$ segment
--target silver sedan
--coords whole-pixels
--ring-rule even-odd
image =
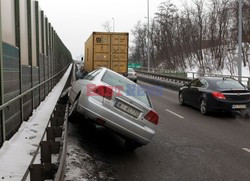
[[[133,68],[128,68],[128,71],[127,78],[135,82],[136,84],[137,80],[137,74]]]
[[[89,73],[82,79],[75,81],[68,93],[70,104],[71,102],[70,115],[74,112],[81,113],[95,122],[111,129],[117,133],[125,139],[125,145],[129,150],[133,150],[140,146],[148,144],[155,134],[155,130],[159,119],[158,115],[152,108],[151,102],[146,92],[140,86],[129,80],[125,77],[107,68],[101,68]]]

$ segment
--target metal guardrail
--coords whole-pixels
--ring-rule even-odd
[[[227,75],[219,74],[207,73],[195,72],[189,71],[185,72],[177,71],[172,71],[164,69],[160,69],[152,68],[150,70],[150,74],[152,73],[160,75],[167,75],[171,77],[178,77],[183,78],[194,79],[203,76],[209,76],[226,77],[230,77],[238,80],[239,76],[235,75]],[[250,88],[250,77],[246,76],[241,76],[242,80],[242,83]],[[143,67],[139,69],[136,69],[137,72],[141,72],[148,73],[147,70],[148,69]]]
[[[26,181],[29,174],[30,176],[30,181],[43,181],[48,179],[52,179],[56,181],[63,180],[63,169],[65,164],[65,160],[67,144],[67,130],[68,108],[68,104],[64,105],[59,103],[58,102],[52,114],[49,122],[40,142],[40,143],[32,159],[29,167],[26,171],[21,181]],[[34,163],[40,150],[41,154],[41,164],[34,164]],[[56,162],[52,162],[52,155],[58,154],[58,158]],[[48,141],[44,141],[46,135]]]
[[[69,107],[68,102],[65,98],[59,98],[59,99],[56,105],[44,132],[40,141],[40,143],[36,150],[32,159],[29,166],[23,176],[22,181],[26,181],[29,175],[30,177],[30,181],[43,181],[48,179],[52,179],[56,181],[60,181],[64,179],[63,178],[67,145],[67,131],[68,113]],[[34,164],[40,151],[41,159],[41,164]],[[69,76],[64,89],[72,83],[71,76]],[[56,163],[52,161],[52,155],[58,155]],[[71,73],[75,71],[74,65]],[[46,135],[46,142],[44,140]]]
[[[176,90],[180,90],[178,89],[183,86],[184,83],[187,83],[193,80],[194,79],[188,78],[178,77],[172,76],[156,73],[140,71],[136,70],[136,71],[138,74],[138,80],[140,80],[151,84],[168,88]],[[249,90],[250,88],[250,79],[247,83],[247,86]]]
[[[167,80],[175,82],[184,83],[182,82],[186,83],[184,82],[189,82],[193,79],[184,78],[180,77],[177,77],[166,75],[161,74],[157,73],[148,72],[136,70],[136,72],[141,74],[142,75],[150,76],[150,77],[154,78]]]

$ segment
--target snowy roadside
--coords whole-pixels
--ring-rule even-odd
[[[39,106],[36,110],[33,110],[33,114],[27,122],[23,122],[17,133],[8,141],[5,141],[0,151],[0,180],[17,181],[21,180],[32,159],[33,155],[37,148],[47,125],[54,108],[61,93],[66,83],[72,67],[72,63],[60,81],[53,89],[46,98]]]
[[[91,126],[85,122],[81,120],[81,121],[77,121],[73,123],[68,123],[68,138],[66,159],[65,174],[64,180],[67,181],[116,181],[114,170],[108,160],[104,159],[101,153],[102,153],[103,149],[100,153],[100,148],[96,145],[94,140],[99,138],[95,138],[95,136],[99,137],[98,132],[98,128],[94,128],[93,125]],[[102,131],[103,127],[99,126]],[[81,117],[77,118],[81,119]],[[91,141],[90,136],[92,139]]]

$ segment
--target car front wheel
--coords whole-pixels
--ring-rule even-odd
[[[185,105],[184,101],[184,97],[182,92],[180,92],[179,95],[179,104],[181,105]]]
[[[78,99],[79,101],[78,97],[71,106],[70,104],[69,110],[68,117],[69,122],[74,122],[75,118],[76,110],[77,104],[78,106]]]

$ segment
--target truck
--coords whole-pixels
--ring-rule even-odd
[[[127,74],[128,66],[128,45],[129,33],[123,32],[93,32],[90,36],[85,43],[85,56],[83,69],[87,72],[90,72],[100,67],[105,67],[110,69],[116,72],[124,75]]]

